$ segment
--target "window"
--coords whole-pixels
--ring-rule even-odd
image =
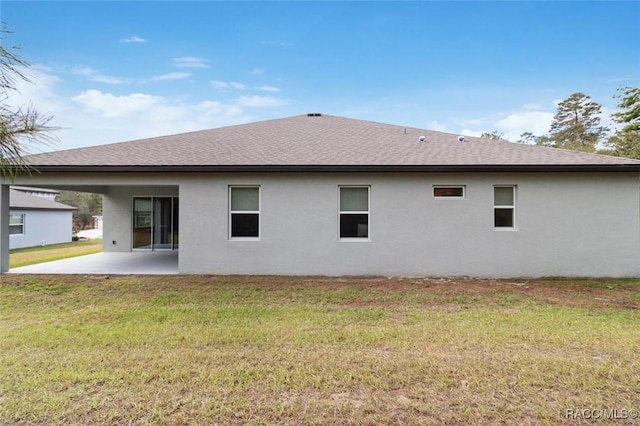
[[[515,194],[516,186],[494,186],[494,226],[497,228],[506,228],[515,229]]]
[[[433,198],[465,198],[465,186],[433,186]]]
[[[339,238],[344,239],[356,238],[363,239],[369,239],[369,187],[354,187],[344,186],[339,188]]]
[[[9,233],[11,235],[17,235],[24,234],[24,222],[25,214],[10,214],[9,227],[10,228]]]
[[[260,195],[259,186],[232,186],[230,189],[230,238],[259,238]]]

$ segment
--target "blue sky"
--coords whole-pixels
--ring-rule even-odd
[[[640,86],[640,2],[450,1],[401,2],[329,1],[324,2],[112,1],[5,1],[0,2],[0,18],[13,33],[5,37],[5,46],[21,44],[20,55],[32,64],[30,74],[36,85],[20,85],[20,92],[9,100],[17,105],[32,102],[39,110],[54,115],[52,125],[61,127],[55,149],[73,148],[315,112],[470,135],[498,129],[513,141],[524,131],[545,134],[559,101],[576,92],[586,93],[603,106],[605,125],[616,104],[613,96],[619,86]]]

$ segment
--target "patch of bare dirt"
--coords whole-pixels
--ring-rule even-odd
[[[489,279],[422,277],[374,277],[274,276],[226,276],[204,275],[147,276],[26,275],[2,275],[2,284],[18,285],[39,280],[41,286],[70,285],[81,285],[89,283],[96,286],[105,285],[114,286],[135,284],[152,294],[160,291],[227,286],[239,286],[290,293],[297,289],[342,292],[353,291],[353,298],[345,297],[341,302],[359,306],[371,304],[394,305],[419,298],[425,302],[440,305],[479,302],[509,304],[510,300],[521,301],[529,299],[535,302],[577,307],[640,309],[640,279]],[[387,298],[378,296],[387,294]]]

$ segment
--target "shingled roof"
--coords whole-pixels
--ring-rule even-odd
[[[496,171],[523,170],[542,171],[597,170],[606,171],[627,170],[640,171],[640,161],[623,158],[513,143],[505,141],[468,137],[461,141],[459,135],[407,127],[319,114],[305,115],[119,143],[40,154],[29,157],[31,164],[40,171],[302,171],[344,170],[401,171]]]
[[[53,201],[21,191],[10,189],[10,200],[9,204],[11,209],[30,210],[76,210],[76,207]]]

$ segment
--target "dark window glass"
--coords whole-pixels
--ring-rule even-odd
[[[450,197],[459,198],[464,197],[464,187],[434,187],[434,197]]]
[[[368,214],[340,214],[340,238],[368,238]]]
[[[495,208],[494,212],[494,223],[495,227],[508,227],[512,228],[514,226],[513,213],[514,212],[512,208]]]
[[[259,237],[259,215],[251,213],[233,213],[231,216],[231,237]]]

